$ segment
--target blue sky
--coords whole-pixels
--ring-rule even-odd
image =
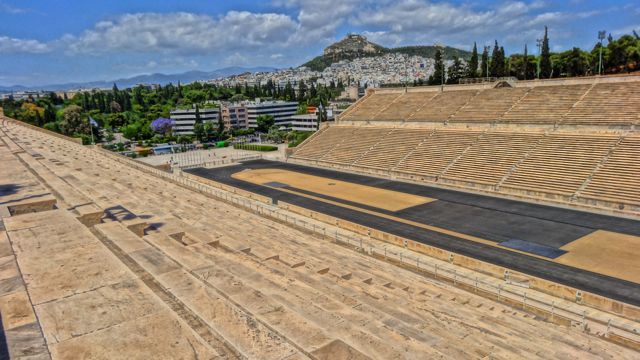
[[[274,0],[260,1],[184,0],[178,1],[154,0],[0,0],[0,85],[37,85],[77,81],[107,80],[155,72],[171,73],[192,70],[212,70],[228,66],[266,66],[283,67],[296,66],[320,53],[324,47],[351,32],[363,33],[372,41],[389,46],[443,43],[452,46],[469,49],[476,40],[480,47],[497,39],[509,53],[520,52],[526,42],[531,52],[535,50],[535,39],[541,36],[545,25],[549,26],[552,50],[558,51],[577,46],[591,49],[599,30],[606,30],[617,36],[635,29],[640,33],[640,0],[606,1],[584,0],[555,1],[539,0],[528,1],[386,0]]]

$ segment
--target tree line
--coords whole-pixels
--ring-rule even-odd
[[[54,92],[21,100],[15,100],[10,97],[2,101],[2,106],[6,115],[28,123],[67,135],[88,138],[91,131],[88,121],[89,117],[93,118],[100,128],[123,133],[126,138],[151,139],[156,135],[150,126],[155,119],[169,116],[170,111],[175,108],[214,107],[214,101],[236,101],[251,100],[255,98],[296,101],[303,105],[326,106],[329,101],[335,99],[345,88],[341,82],[336,83],[332,81],[328,85],[299,81],[296,88],[289,81],[283,86],[279,86],[270,80],[262,85],[237,84],[231,87],[199,82],[183,85],[179,83],[162,86],[138,86],[121,90],[114,84],[113,89],[80,92],[70,99],[65,96],[61,97]],[[223,137],[220,124],[197,130],[215,137]],[[100,134],[96,129],[94,135]]]
[[[525,43],[522,53],[513,54],[507,57],[503,48],[496,39],[493,46],[485,46],[480,55],[475,42],[471,55],[466,65],[458,58],[445,70],[446,65],[443,59],[442,53],[438,50],[434,57],[434,73],[428,80],[429,85],[440,85],[444,81],[449,84],[457,84],[462,78],[513,77],[522,80],[542,79],[596,75],[600,73],[609,74],[631,72],[640,70],[640,36],[635,30],[629,35],[624,35],[615,40],[610,33],[606,43],[597,42],[589,52],[576,47],[566,51],[554,53],[550,51],[550,41],[547,27],[545,27],[544,35],[539,44],[539,55],[531,54],[530,50]],[[420,81],[416,81],[414,85],[420,85]],[[599,58],[602,53],[602,62]]]

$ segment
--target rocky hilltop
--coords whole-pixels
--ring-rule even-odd
[[[325,48],[323,54],[302,65],[316,71],[322,71],[333,63],[343,60],[352,60],[357,58],[378,56],[390,53],[400,53],[410,55],[420,56],[428,58],[433,58],[437,48],[434,46],[409,46],[394,48],[387,48],[369,41],[365,36],[354,34],[348,34],[345,38]],[[450,59],[459,58],[468,59],[471,54],[467,51],[446,46],[443,49],[445,59]]]
[[[324,49],[324,57],[332,58],[335,62],[344,59],[349,59],[366,56],[370,56],[383,54],[386,51],[384,47],[368,41],[367,38],[361,35],[353,34],[348,34],[345,38],[331,45]]]

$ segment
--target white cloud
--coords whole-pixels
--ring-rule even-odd
[[[45,53],[51,51],[50,46],[44,43],[31,39],[22,39],[12,38],[5,36],[0,36],[0,54],[8,54],[25,53],[38,54]]]
[[[264,46],[281,46],[287,43],[297,27],[296,22],[286,15],[272,13],[262,14],[246,12],[231,11],[217,19],[206,15],[182,12],[165,14],[149,13],[125,14],[113,20],[100,22],[77,37],[67,36],[71,53],[99,53],[116,51],[129,52],[192,52],[200,54],[218,51],[229,51]]]
[[[29,10],[12,6],[12,5],[4,3],[5,2],[0,2],[0,12],[2,12],[12,14],[21,14],[29,12]]]
[[[236,52],[228,56],[223,60],[223,64],[228,65],[235,65],[233,66],[241,65],[245,65],[249,64],[249,58],[246,56],[238,52]]]
[[[155,60],[149,60],[141,62],[130,61],[126,62],[120,61],[112,65],[112,69],[116,70],[131,71],[144,71],[142,70],[151,71],[170,70],[179,69],[184,70],[189,69],[193,70],[198,68],[200,64],[196,60],[183,57],[166,57]]]
[[[451,2],[438,2],[423,0],[401,0],[370,3],[350,20],[352,24],[370,30],[366,33],[372,41],[378,40],[384,45],[392,46],[414,44],[428,44],[438,42],[450,44],[498,39],[501,43],[505,41],[514,45],[534,40],[543,33],[545,24],[551,29],[560,28],[573,19],[579,18],[583,19],[598,15],[596,11],[582,12],[572,14],[560,11],[544,11],[550,5],[541,1],[507,1],[488,6],[480,7],[471,3],[455,4]]]
[[[266,48],[284,56],[266,58],[281,61],[285,56],[290,59],[315,50],[342,37],[344,27],[358,29],[371,40],[387,46],[440,43],[451,44],[471,44],[474,40],[484,42],[495,39],[519,47],[521,43],[533,41],[542,34],[544,25],[549,25],[551,30],[560,29],[572,19],[594,17],[598,12],[588,11],[571,14],[559,11],[545,11],[551,6],[542,0],[524,1],[507,1],[483,7],[474,2],[458,4],[449,1],[409,0],[361,0],[357,2],[340,0],[273,0],[272,5],[286,12],[258,13],[234,10],[218,16],[185,12],[171,13],[141,13],[125,14],[96,23],[92,28],[78,34],[68,34],[55,41],[44,43],[33,40],[1,38],[0,51],[41,53],[55,49],[63,49],[70,55],[86,54],[99,56],[112,53],[128,54],[133,53],[180,56],[209,56],[229,59],[242,57],[242,61],[247,61],[247,57],[254,58]],[[569,31],[552,33],[556,38]]]
[[[634,30],[638,33],[640,33],[640,22],[639,24],[625,27],[616,29],[610,32],[613,36],[620,36],[625,35],[632,34]]]
[[[297,17],[298,27],[296,34],[291,41],[295,43],[314,42],[327,43],[335,40],[338,30],[352,14],[359,11],[359,7],[368,0],[362,0],[362,2],[338,0],[277,0],[273,2],[277,6],[298,9],[298,15]]]

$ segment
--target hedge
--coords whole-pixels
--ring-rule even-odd
[[[266,145],[246,144],[234,144],[234,149],[244,150],[263,151],[274,151],[278,150],[278,146]]]

